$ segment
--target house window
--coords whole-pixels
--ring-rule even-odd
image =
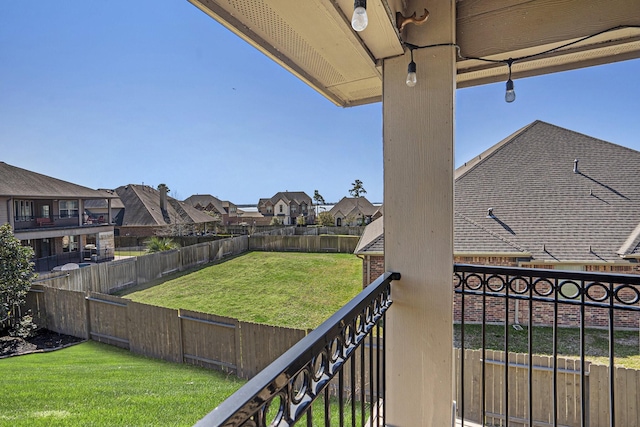
[[[267,213],[272,213],[273,211],[273,207],[271,206],[267,206]]]
[[[61,200],[59,203],[59,210],[60,218],[67,218],[78,217],[79,213],[79,204],[77,200]]]
[[[14,216],[16,221],[28,221],[33,219],[34,213],[34,205],[33,201],[23,200],[15,200],[14,207]]]
[[[283,213],[283,205],[279,205],[279,212],[282,213]]]
[[[78,250],[78,237],[76,236],[63,236],[62,240],[63,252],[77,252]]]
[[[292,213],[296,213],[297,211],[297,206],[295,205],[291,205],[291,211]]]

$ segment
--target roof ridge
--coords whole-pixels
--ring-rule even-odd
[[[454,171],[454,180],[458,180],[474,169],[480,164],[498,152],[503,148],[513,142],[526,133],[534,126],[540,124],[544,124],[551,125],[536,119],[535,121],[519,129],[481,153],[465,163]]]
[[[499,235],[478,223],[469,218],[462,214],[457,211],[454,211],[454,215],[456,215],[460,218],[479,228],[494,237],[500,240],[518,250],[522,252],[526,252],[526,250],[515,243]]]

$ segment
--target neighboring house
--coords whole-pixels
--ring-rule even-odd
[[[260,199],[258,203],[258,211],[266,218],[278,217],[282,222],[283,225],[295,225],[297,217],[303,216],[306,224],[311,224],[315,223],[315,215],[312,200],[305,192],[279,192],[269,199]]]
[[[333,216],[336,226],[359,226],[368,224],[373,220],[381,216],[381,207],[376,207],[364,197],[356,197],[352,198],[344,197],[328,212]]]
[[[33,172],[0,162],[0,224],[9,223],[13,229],[15,237],[19,239],[23,245],[32,247],[35,253],[36,269],[40,271],[49,270],[56,266],[70,262],[97,261],[113,258],[114,234],[112,203],[117,195],[104,191],[96,190]],[[96,219],[85,216],[86,205],[95,202],[105,205],[106,209]]]
[[[482,264],[596,271],[638,272],[640,253],[640,152],[536,120],[457,169],[455,175],[454,228],[454,253],[456,262]],[[366,230],[355,253],[363,255],[377,238]],[[382,237],[382,229],[371,223],[372,228]]]
[[[457,169],[455,174],[454,227],[454,262],[459,263],[640,274],[640,240],[640,152],[536,120]],[[354,253],[363,258],[363,283],[368,284],[384,271],[384,239],[381,219],[369,224]]]
[[[185,235],[195,233],[206,233],[213,230],[217,220],[206,213],[195,208],[191,204],[174,199],[166,194],[166,187],[161,191],[146,185],[129,184],[125,186],[118,187],[115,191],[124,205],[123,214],[117,218],[117,230],[120,236],[151,236],[159,234]]]
[[[212,215],[216,215],[220,217],[220,222],[225,225],[229,223],[229,213],[220,199],[209,194],[195,194],[185,199],[184,202],[187,203],[200,211],[204,211]]]
[[[91,200],[86,200],[84,204],[84,221],[88,223],[102,222],[106,218],[108,217],[109,205],[106,199],[95,199]],[[111,218],[115,220],[123,215],[124,205],[117,195],[114,190],[108,189],[98,189],[98,191],[102,191],[112,195],[114,198],[110,200]]]

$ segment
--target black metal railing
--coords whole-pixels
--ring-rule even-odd
[[[376,425],[384,425],[385,377],[384,335],[382,327],[385,317],[385,313],[391,304],[391,282],[400,278],[399,273],[386,273],[363,290],[360,294],[281,356],[195,425],[200,426],[245,426],[249,427],[288,426],[306,418],[306,426],[317,425],[318,421],[326,425],[353,426]]]
[[[455,319],[459,333],[457,415],[463,426],[465,421],[491,425],[574,425],[585,426],[603,425],[616,426],[616,415],[623,417],[619,394],[626,395],[628,389],[616,391],[615,345],[617,331],[626,328],[638,328],[640,320],[640,276],[634,275],[467,265],[454,265]],[[587,342],[591,330],[605,329],[608,340],[607,366],[601,366],[605,370],[597,384],[588,377],[596,368],[589,360]],[[573,359],[564,360],[559,351],[561,332],[563,337],[573,332],[578,344]],[[546,356],[539,356],[536,347],[542,340],[538,332],[545,326],[550,326],[552,342]],[[526,334],[526,354],[516,354],[511,350],[517,334]],[[481,334],[477,367],[473,364],[474,357],[468,342],[479,339],[469,334]],[[503,343],[499,352],[489,351],[490,333]],[[607,413],[597,421],[589,419],[598,411]],[[624,387],[638,388],[630,382]],[[596,389],[604,392],[590,395]],[[549,387],[543,385],[544,380],[550,382]]]

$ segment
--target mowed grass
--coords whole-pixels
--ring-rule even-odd
[[[134,355],[126,350],[94,342],[87,342],[58,351],[27,355],[0,360],[0,383],[4,394],[0,402],[0,426],[191,426],[241,386],[245,382],[235,377],[193,366],[170,363]]]
[[[640,344],[638,331],[618,330],[614,332],[614,346],[615,364],[627,368],[640,369]],[[587,360],[600,364],[608,364],[609,344],[608,330],[600,329],[585,329],[585,354]],[[578,328],[557,328],[557,350],[559,355],[570,358],[578,358],[580,354],[580,332]],[[553,355],[553,328],[549,327],[536,326],[533,330],[533,350],[534,354]],[[519,331],[509,326],[509,350],[518,353],[528,353],[528,328],[524,324]],[[496,350],[503,351],[505,333],[503,325],[486,325],[485,334],[486,348]],[[467,324],[465,328],[465,348],[477,349],[482,348],[482,334],[481,325]],[[454,341],[456,347],[460,347],[460,325],[454,325]]]
[[[361,260],[350,254],[327,254],[251,252],[230,260],[191,272],[144,289],[132,289],[120,295],[138,302],[177,309],[181,308],[235,318],[244,321],[295,328],[310,329],[317,327],[362,290],[362,273]]]

